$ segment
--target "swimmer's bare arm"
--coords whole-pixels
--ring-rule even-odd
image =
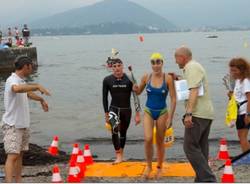
[[[133,87],[133,91],[138,95],[140,95],[143,91],[146,85],[148,76],[146,73],[142,78],[140,84],[138,85],[134,84]]]
[[[44,95],[50,96],[50,92],[42,86],[39,84],[20,84],[18,85],[12,85],[12,91],[16,93],[25,93],[33,91],[40,91],[42,95],[43,94],[46,94]]]
[[[167,126],[171,126],[173,120],[174,114],[176,107],[176,92],[174,84],[174,82],[173,78],[169,75],[167,75],[166,78],[167,85],[169,89],[170,97],[170,111],[169,116],[167,122]]]

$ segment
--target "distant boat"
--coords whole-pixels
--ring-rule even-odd
[[[218,36],[216,35],[208,35],[207,38],[218,38]]]

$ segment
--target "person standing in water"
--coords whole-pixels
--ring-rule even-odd
[[[159,179],[162,173],[162,167],[164,160],[165,151],[164,142],[165,132],[167,128],[171,126],[176,106],[176,94],[175,90],[172,76],[168,75],[163,72],[163,65],[164,59],[160,53],[153,53],[150,59],[152,69],[152,73],[146,74],[142,77],[140,85],[134,85],[133,88],[137,95],[142,93],[145,87],[147,92],[147,99],[144,116],[144,135],[145,151],[147,166],[143,176],[148,179],[152,170],[153,148],[153,131],[154,125],[156,128],[156,135],[157,157],[157,169],[156,178]],[[168,111],[166,101],[168,95],[168,91],[170,94],[170,111]]]
[[[116,164],[122,162],[124,158],[124,149],[126,142],[126,136],[128,128],[130,124],[131,116],[131,109],[130,100],[132,89],[133,84],[127,75],[123,71],[123,63],[120,59],[116,58],[111,61],[113,74],[110,75],[104,78],[103,83],[103,93],[102,91],[103,99],[103,106],[105,114],[105,120],[111,124],[112,129],[112,140],[113,144],[116,154],[116,159],[113,164]],[[138,111],[135,119],[137,125],[140,121],[140,112]],[[111,95],[111,102],[109,107],[108,98],[108,93],[112,94]]]

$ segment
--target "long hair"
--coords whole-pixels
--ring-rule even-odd
[[[250,80],[250,64],[246,59],[239,57],[240,58],[235,58],[231,59],[231,61],[229,63],[229,67],[235,67],[240,70],[241,73],[244,78],[249,78]]]

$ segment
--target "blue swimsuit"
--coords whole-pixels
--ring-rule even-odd
[[[166,100],[168,93],[168,88],[165,81],[165,75],[164,73],[164,78],[162,86],[159,88],[152,87],[151,82],[151,76],[153,75],[150,75],[149,80],[146,87],[147,94],[147,98],[145,110],[144,111],[150,115],[153,119],[153,120],[157,120],[159,117],[167,112],[167,107]]]

